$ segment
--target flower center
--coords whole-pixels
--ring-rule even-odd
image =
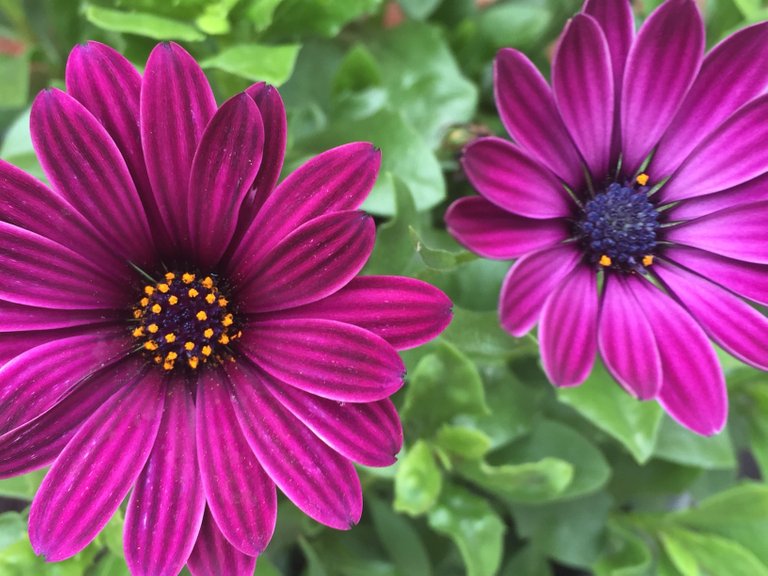
[[[160,283],[144,285],[143,296],[133,311],[133,315],[138,324],[132,331],[133,336],[155,363],[170,371],[181,366],[194,370],[204,363],[217,363],[231,356],[226,346],[241,335],[232,312],[228,310],[229,302],[219,290],[211,275],[198,280],[195,274],[186,272],[179,274],[168,272]]]
[[[585,204],[582,217],[576,224],[576,234],[589,260],[594,264],[627,272],[644,272],[645,268],[652,264],[656,245],[659,213],[648,198],[647,175],[641,173],[634,184],[611,183],[607,188]]]

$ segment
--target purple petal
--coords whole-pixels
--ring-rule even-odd
[[[328,445],[342,455],[354,462],[368,466],[382,467],[391,465],[396,461],[395,457],[402,447],[403,433],[399,418],[392,402],[388,399],[365,403],[346,403],[329,400],[265,379],[264,383],[269,389],[272,395],[307,427]]]
[[[572,189],[579,189],[584,180],[581,159],[557,110],[551,90],[543,76],[524,54],[514,49],[501,49],[495,61],[494,74],[495,98],[499,113],[508,133],[517,142],[553,172],[570,185]]]
[[[397,352],[382,338],[364,329],[346,323],[317,319],[290,319],[280,320],[255,321],[248,324],[239,343],[250,359],[277,379],[319,396],[343,402],[370,402],[388,397],[402,386],[405,373],[405,367]]]
[[[768,94],[752,101],[737,111],[724,122],[694,150],[666,184],[659,191],[660,198],[666,203],[704,195],[733,187],[765,173],[768,169],[768,148],[764,145],[768,136]]]
[[[124,308],[126,303],[130,301],[130,287],[120,283],[125,278],[109,275],[110,269],[103,269],[94,262],[46,238],[4,222],[0,222],[0,245],[4,248],[0,253],[0,276],[5,279],[0,285],[0,297],[14,303],[47,308],[76,309],[97,309]]]
[[[462,161],[463,169],[475,189],[484,197],[500,208],[515,215],[538,219],[566,216],[572,212],[574,206],[562,184],[555,176],[521,149],[508,141],[493,137],[488,137],[475,140],[465,149]]]
[[[9,477],[25,473],[50,464],[60,453],[87,419],[102,405],[106,403],[115,393],[134,384],[143,372],[145,363],[141,361],[131,360],[100,371],[77,387],[69,394],[60,400],[48,411],[18,427],[0,436],[0,477]]]
[[[75,327],[46,330],[38,330],[18,332],[4,332],[0,331],[0,368],[21,354],[35,347],[64,338],[79,335],[91,334],[95,327],[89,326],[79,326]]]
[[[339,291],[323,299],[301,307],[289,309],[275,314],[278,318],[312,318],[332,320],[355,325],[377,334],[398,350],[415,347],[433,339],[441,333],[450,322],[452,315],[452,302],[442,291],[425,282],[413,278],[390,276],[361,276],[353,279]]]
[[[516,262],[507,275],[500,293],[499,314],[502,327],[516,337],[521,337],[531,330],[538,321],[544,304],[551,293],[558,285],[573,269],[580,260],[580,254],[571,244],[548,248],[525,256]]]
[[[702,277],[675,266],[660,262],[658,266],[654,266],[654,272],[664,283],[669,290],[683,305],[717,344],[733,355],[747,363],[764,370],[768,370],[768,319],[740,298]]]
[[[714,351],[701,328],[683,308],[651,283],[638,281],[629,285],[637,298],[640,311],[644,312],[652,326],[661,360],[664,380],[658,400],[668,413],[682,425],[699,434],[710,435],[721,431],[727,418],[727,396],[722,371]]]
[[[200,380],[197,390],[197,448],[206,500],[217,525],[226,538],[239,552],[252,556],[259,554],[265,549],[274,532],[277,510],[276,490],[273,482],[266,474],[252,452],[238,424],[223,373],[208,371]]]
[[[549,247],[566,239],[569,232],[565,219],[538,220],[517,216],[499,208],[482,197],[465,197],[454,202],[446,212],[445,219],[448,230],[462,245],[482,256],[497,259],[515,258],[534,251]]]
[[[201,69],[190,55],[175,43],[166,42],[157,45],[148,58],[142,85],[140,104],[140,123],[142,143],[148,174],[160,215],[176,248],[187,246],[187,212],[188,182],[194,156],[205,128],[216,111],[216,103],[210,87]]]
[[[375,243],[375,225],[371,217],[360,211],[330,213],[307,222],[287,237],[259,262],[245,261],[235,277],[242,310],[249,313],[260,313],[290,308],[319,300],[337,291],[357,275],[369,257]]]
[[[218,528],[209,510],[206,510],[196,544],[188,560],[188,568],[193,576],[252,576],[256,566],[256,557],[245,555],[230,544]]]
[[[84,326],[102,324],[123,320],[122,314],[115,310],[63,310],[20,305],[0,299],[0,332],[21,332],[33,330],[47,330],[79,326]]]
[[[32,105],[30,127],[33,145],[42,166],[54,189],[79,212],[89,220],[116,253],[120,256],[142,266],[153,263],[154,246],[146,216],[134,183],[119,150],[101,123],[76,100],[62,91],[51,89],[40,93]]]
[[[105,525],[123,500],[145,464],[156,437],[162,414],[166,384],[158,370],[148,370],[143,379],[121,393],[113,396],[96,411],[81,427],[56,460],[45,478],[32,503],[29,520],[29,536],[34,552],[52,563],[67,558],[83,549]]]
[[[68,59],[65,73],[67,92],[81,103],[101,122],[117,146],[134,181],[149,221],[150,227],[160,247],[167,243],[165,232],[150,185],[143,154],[139,127],[140,107],[141,75],[126,58],[110,47],[92,40],[73,47]]]
[[[671,228],[665,231],[664,240],[705,250],[727,257],[762,264],[768,264],[768,201],[763,201],[725,209]]]
[[[264,469],[284,494],[307,515],[319,522],[336,529],[348,529],[359,521],[362,510],[362,494],[358,477],[352,464],[320,440],[279,402],[269,392],[264,382],[270,376],[240,363],[227,365],[226,369],[231,379],[231,392],[238,419],[248,442]]]
[[[705,278],[709,279],[742,296],[768,306],[768,266],[739,261],[696,249],[682,246],[675,246],[665,248],[664,257],[692,271]]]
[[[357,209],[372,189],[380,167],[381,153],[369,143],[357,142],[335,148],[318,155],[298,168],[275,189],[256,216],[233,254],[229,266],[229,274],[235,274],[257,261],[266,254],[291,233],[304,224],[326,213]]]
[[[580,265],[573,270],[548,297],[543,307],[539,329],[539,335],[543,367],[549,378],[556,386],[572,386],[580,384],[588,377],[593,365],[597,348],[597,333],[598,299],[596,277],[596,271],[590,266]]]
[[[642,281],[632,277],[625,277],[619,273],[607,275],[602,298],[598,332],[598,346],[606,367],[616,380],[632,395],[642,400],[653,398],[657,395],[661,387],[663,378],[660,357],[651,325],[642,312],[638,313],[638,303],[633,292],[628,285],[633,282]]]
[[[621,112],[623,164],[626,173],[634,173],[648,155],[668,127],[693,81],[701,65],[705,46],[704,24],[693,0],[668,0],[652,13],[641,28],[628,56],[622,87]]]
[[[108,249],[104,240],[88,221],[60,196],[29,175],[0,159],[0,220],[30,231],[50,239],[101,264],[103,268],[109,268],[116,271],[127,267],[126,263],[118,258],[114,252]]]
[[[205,499],[196,457],[195,437],[195,409],[193,396],[185,382],[180,380],[165,382],[166,392],[165,407],[152,451],[137,481],[127,506],[124,534],[124,547],[126,562],[133,576],[176,576],[184,566],[195,544],[205,509]]]
[[[241,93],[224,103],[211,120],[203,134],[193,161],[189,183],[188,211],[190,243],[197,257],[197,264],[206,268],[215,267],[235,232],[240,208],[261,165],[264,142],[264,129],[258,107],[248,95]]]
[[[578,14],[567,24],[554,59],[552,75],[553,91],[558,108],[568,130],[594,176],[600,180],[608,174],[611,151],[615,100],[614,81],[609,48],[606,38],[597,22],[590,16]]]
[[[691,220],[724,209],[768,200],[768,172],[733,188],[719,192],[693,198],[676,204],[664,214],[669,221],[678,221]]]
[[[660,141],[647,171],[659,180],[670,175],[694,148],[723,121],[740,107],[761,94],[768,83],[768,23],[761,23],[736,32],[718,45],[708,54],[694,83],[669,128]]]
[[[82,335],[60,339],[31,349],[10,361],[0,369],[0,433],[4,433],[40,415],[52,407],[73,388],[103,367],[125,356],[134,345],[122,326],[96,329]]]

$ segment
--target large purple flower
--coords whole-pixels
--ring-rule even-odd
[[[550,86],[525,55],[510,49],[501,50],[495,64],[496,101],[502,121],[515,143],[491,137],[469,144],[462,159],[467,176],[483,197],[462,198],[451,206],[446,218],[450,231],[466,246],[487,258],[518,258],[503,284],[499,307],[502,327],[520,337],[538,323],[544,370],[558,386],[578,385],[589,376],[598,349],[609,371],[627,391],[641,399],[656,398],[676,420],[701,435],[721,431],[727,417],[727,397],[721,368],[707,336],[733,355],[759,368],[768,369],[768,321],[744,299],[768,305],[768,96],[762,95],[768,85],[768,23],[752,26],[730,36],[704,57],[704,27],[693,0],[668,0],[652,13],[635,36],[630,2],[623,0],[587,0],[581,13],[568,22],[556,51]]]
[[[151,54],[142,79],[128,61],[106,46],[92,43],[74,48],[66,68],[67,93],[50,89],[37,96],[30,115],[33,142],[51,189],[6,163],[0,169],[0,476],[15,475],[53,463],[31,507],[29,531],[34,550],[53,562],[75,554],[96,536],[133,487],[126,514],[125,553],[132,574],[173,575],[187,563],[194,574],[248,574],[271,537],[276,519],[276,486],[307,515],[331,527],[346,529],[360,520],[361,488],[352,461],[373,467],[392,464],[403,440],[399,420],[389,396],[403,384],[404,366],[395,350],[415,346],[436,336],[449,322],[451,303],[440,291],[420,281],[398,277],[356,277],[374,247],[374,221],[358,209],[374,184],[381,154],[368,143],[350,143],[308,161],[277,186],[286,140],[286,117],[278,91],[260,83],[217,107],[202,70],[178,45],[162,43]]]

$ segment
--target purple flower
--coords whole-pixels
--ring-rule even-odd
[[[9,164],[0,164],[0,385],[0,476],[12,476],[53,463],[31,507],[29,533],[35,551],[53,562],[75,554],[95,537],[130,491],[125,526],[125,555],[132,574],[176,575],[187,562],[193,574],[252,574],[256,558],[271,538],[276,518],[276,486],[311,518],[334,528],[347,529],[361,518],[361,488],[352,461],[373,467],[390,465],[401,445],[402,429],[389,396],[403,385],[404,365],[395,350],[413,347],[436,336],[449,323],[451,303],[442,292],[418,280],[398,277],[356,277],[374,247],[374,221],[358,209],[374,184],[381,154],[368,143],[350,143],[312,158],[277,186],[286,141],[286,117],[277,90],[259,83],[218,107],[201,69],[179,46],[167,43],[154,48],[142,79],[128,61],[106,46],[90,43],[74,48],[65,71],[68,93],[47,89],[36,98],[31,113],[32,142],[51,185],[50,189]]]
[[[740,360],[768,370],[768,321],[745,300],[768,304],[768,104],[768,23],[752,26],[730,36],[704,56],[704,26],[693,0],[667,0],[650,16],[635,36],[630,2],[616,0],[586,0],[583,11],[567,24],[555,54],[551,87],[524,54],[510,49],[501,50],[495,63],[496,101],[502,121],[514,142],[488,137],[468,145],[462,162],[467,175],[481,195],[456,201],[445,216],[450,230],[465,246],[488,258],[518,258],[502,287],[499,307],[502,327],[520,337],[538,323],[543,366],[550,380],[558,386],[577,386],[589,376],[597,350],[611,374],[631,394],[642,399],[656,398],[675,420],[701,434],[720,432],[727,418],[727,398],[722,371],[708,337]]]

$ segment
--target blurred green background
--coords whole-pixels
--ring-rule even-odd
[[[404,355],[409,369],[407,384],[395,398],[404,422],[406,443],[397,465],[383,470],[360,468],[366,506],[361,524],[347,533],[318,526],[282,499],[275,538],[257,566],[257,575],[346,576],[561,576],[587,574],[626,576],[768,576],[768,488],[760,479],[768,470],[768,378],[722,354],[731,400],[729,427],[716,438],[698,438],[670,421],[654,403],[640,403],[628,397],[599,366],[582,388],[555,391],[541,372],[535,338],[513,339],[498,328],[495,309],[501,281],[510,263],[484,261],[462,250],[446,233],[441,219],[449,201],[472,192],[457,166],[461,147],[477,135],[503,134],[493,103],[491,65],[499,47],[521,48],[547,75],[552,47],[565,20],[580,9],[580,0],[135,0],[0,0],[0,156],[42,178],[29,138],[28,107],[36,92],[49,85],[61,86],[68,52],[74,44],[93,38],[117,48],[141,69],[152,47],[160,40],[176,40],[195,56],[205,70],[220,102],[258,80],[279,86],[290,119],[286,173],[319,151],[353,140],[370,140],[383,150],[383,172],[365,208],[378,218],[378,241],[366,273],[411,275],[434,282],[456,302],[454,321],[441,339]],[[42,477],[42,472],[0,482],[0,575],[109,576],[127,574],[122,555],[122,517],[116,516],[94,543],[76,557],[58,564],[47,564],[33,555],[26,536],[26,508]],[[736,29],[768,17],[762,0],[707,0],[699,3],[706,17],[709,45]],[[640,21],[660,0],[634,3]]]

